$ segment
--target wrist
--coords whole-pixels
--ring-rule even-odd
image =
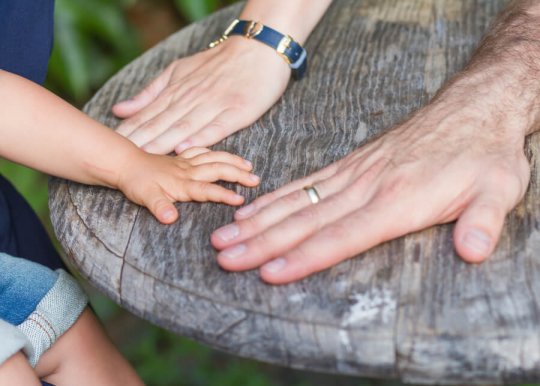
[[[527,135],[539,129],[540,119],[540,84],[529,77],[528,71],[520,71],[517,67],[511,68],[498,63],[484,66],[471,67],[454,77],[437,95],[431,104],[453,106],[460,111],[483,122],[486,127],[499,128],[499,132],[511,136],[518,136],[523,138]]]
[[[123,190],[125,183],[127,171],[132,170],[137,170],[137,165],[140,158],[146,154],[133,143],[126,140],[121,144],[123,145],[115,148],[114,157],[103,156],[105,157],[99,157],[101,164],[91,163],[87,164],[89,171],[96,182],[94,184],[116,189]]]
[[[501,14],[493,27],[481,42],[470,63],[460,77],[455,77],[470,90],[472,86],[479,90],[481,95],[494,111],[499,111],[500,118],[511,121],[526,135],[538,130],[540,126],[540,84],[538,80],[540,73],[540,5],[536,2],[524,0],[511,2]]]
[[[265,45],[274,50],[277,55],[281,57],[291,70],[294,78],[298,80],[304,76],[307,68],[307,54],[305,49],[291,37],[283,34],[257,21],[235,19],[227,28],[219,39],[210,43],[208,48],[214,48],[226,41],[232,36],[240,36],[248,40],[255,40]]]
[[[284,34],[289,35],[299,43],[304,44],[309,35],[324,13],[330,4],[332,0],[297,0],[293,1],[287,0],[275,0],[271,1],[248,1],[241,13],[239,19],[255,20],[274,29]]]
[[[263,67],[268,74],[278,80],[283,80],[287,83],[291,75],[291,70],[285,61],[281,58],[276,53],[272,48],[251,39],[247,39],[241,36],[230,36],[228,39],[208,52],[215,50],[220,55],[224,55],[229,59],[233,59],[237,62],[239,66],[246,67],[255,66],[258,68]]]

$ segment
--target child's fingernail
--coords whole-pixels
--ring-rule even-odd
[[[260,182],[260,178],[256,175],[252,174],[249,177],[249,179],[253,182],[257,183]]]
[[[264,265],[263,265],[261,269],[270,273],[276,273],[281,271],[285,268],[287,264],[287,260],[283,257],[279,257],[275,259]]]
[[[251,204],[246,206],[245,206],[236,211],[236,214],[240,217],[244,217],[249,215],[255,211],[255,205]]]
[[[244,163],[247,167],[252,168],[253,166],[251,162],[247,160],[244,160]]]
[[[166,221],[168,221],[173,220],[176,214],[175,211],[171,210],[166,210],[162,215],[163,219]]]
[[[176,146],[176,153],[179,154],[183,152],[185,150],[191,147],[192,147],[192,145],[191,141],[187,140],[188,141],[185,141]]]
[[[215,236],[223,241],[227,242],[234,239],[235,238],[240,234],[240,228],[235,224],[230,224],[220,228],[214,232],[214,236]]]
[[[247,248],[244,244],[240,244],[233,247],[224,250],[220,253],[219,253],[218,257],[229,259],[235,259],[242,256],[245,252]]]

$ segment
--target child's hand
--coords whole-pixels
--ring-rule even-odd
[[[178,212],[173,203],[177,201],[209,201],[220,202],[232,205],[240,205],[244,202],[244,198],[232,191],[212,183],[219,180],[231,182],[237,182],[243,185],[252,187],[258,185],[259,181],[258,177],[250,173],[252,166],[250,162],[229,153],[212,151],[204,148],[191,148],[174,157],[155,155],[136,150],[126,163],[120,172],[117,187],[132,201],[148,208],[153,215],[161,222],[167,224],[173,223],[178,217]]]

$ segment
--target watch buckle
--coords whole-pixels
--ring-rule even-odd
[[[260,34],[264,27],[264,25],[259,22],[253,21],[251,21],[245,25],[244,30],[244,36],[249,39],[253,39],[255,37]]]
[[[289,57],[285,54],[286,50],[290,48],[290,45],[293,39],[290,36],[286,35],[281,39],[276,49],[277,53],[290,65],[291,61]]]

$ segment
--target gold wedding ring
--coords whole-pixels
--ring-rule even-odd
[[[314,186],[310,185],[303,188],[306,192],[312,204],[317,204],[320,200],[320,196],[318,192]]]

